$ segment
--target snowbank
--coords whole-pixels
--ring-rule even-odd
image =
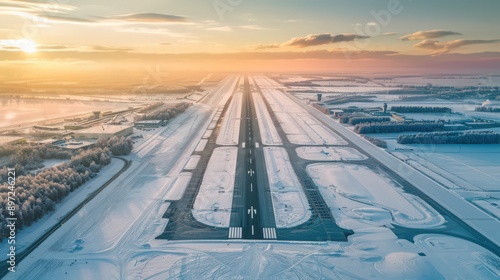
[[[367,157],[355,149],[348,147],[297,147],[296,151],[299,157],[307,160],[322,161],[358,161],[367,159]]]
[[[166,194],[164,198],[166,200],[177,200],[181,199],[190,181],[192,176],[192,172],[184,172],[179,174],[175,180],[170,184],[170,187]]]
[[[210,226],[225,227],[229,227],[229,223],[232,205],[236,166],[238,148],[234,147],[215,148],[210,159],[195,201],[192,212],[193,216],[199,221]]]
[[[261,138],[262,143],[265,145],[282,145],[282,142],[274,124],[262,98],[257,92],[252,94],[257,116],[257,117]]]
[[[184,167],[184,169],[188,170],[192,170],[195,169],[201,157],[200,155],[193,155],[192,157],[191,155],[188,161]]]
[[[311,217],[310,207],[302,187],[291,164],[287,153],[284,148],[272,147],[264,147],[264,153],[265,159],[274,211],[277,228],[287,228],[299,225],[307,221]]]
[[[227,110],[220,130],[216,142],[219,145],[238,145],[239,139],[240,127],[242,108],[242,92],[238,91],[233,97],[229,106]]]
[[[263,94],[279,121],[290,142],[295,144],[310,145],[347,145],[347,142],[343,140],[340,136],[328,129],[314,118],[310,114],[295,103],[289,97],[278,90],[270,83],[268,79],[259,77],[254,79],[261,89]]]
[[[377,173],[365,166],[345,164],[323,163],[319,164],[310,164],[306,170],[320,190],[326,202],[332,210],[337,221],[341,224],[345,222],[349,223],[348,228],[354,229],[351,219],[379,226],[393,224],[413,228],[431,228],[436,227],[444,223],[444,218],[420,198],[406,193],[384,174],[379,171]]]

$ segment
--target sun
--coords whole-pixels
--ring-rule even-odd
[[[17,41],[17,47],[21,50],[26,53],[35,53],[37,50],[37,45],[34,41],[27,39],[22,39]]]

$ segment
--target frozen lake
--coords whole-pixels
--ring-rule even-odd
[[[0,97],[0,127],[6,127],[25,123],[46,121],[46,120],[68,116],[90,113],[95,110],[105,111],[110,110],[125,109],[130,106],[134,106],[141,103],[106,102],[92,101],[66,100],[44,99],[16,99],[10,98],[3,96],[5,97]]]

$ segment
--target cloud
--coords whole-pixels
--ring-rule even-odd
[[[254,50],[259,50],[268,49],[279,48],[280,46],[280,44],[276,43],[272,43],[270,44],[261,44],[255,45],[251,47]]]
[[[108,51],[119,52],[127,52],[133,50],[132,48],[125,48],[111,47],[100,45],[96,45],[91,48],[94,50],[99,51],[103,51],[110,52]]]
[[[40,51],[51,51],[66,50],[72,48],[72,46],[66,45],[38,45],[37,48]]]
[[[427,31],[420,31],[405,35],[399,38],[404,41],[421,40],[432,39],[439,38],[447,36],[456,35],[463,35],[460,33],[451,31],[443,30],[431,30]]]
[[[247,30],[264,30],[266,29],[258,25],[242,25],[240,26],[239,27],[239,28]]]
[[[394,36],[398,34],[397,32],[386,32],[381,35],[383,36]]]
[[[425,40],[413,46],[418,48],[434,50],[434,54],[438,54],[447,53],[451,51],[465,46],[472,45],[491,44],[500,43],[500,39],[486,40],[471,40],[460,39],[452,41],[446,42],[441,42],[434,40]]]
[[[288,46],[302,48],[321,45],[338,43],[343,42],[348,42],[361,39],[366,39],[371,37],[354,34],[344,34],[334,35],[326,33],[324,34],[314,34],[308,35],[304,37],[296,37],[282,44],[284,46]]]
[[[161,28],[139,27],[121,26],[116,28],[117,31],[122,32],[135,33],[148,34],[152,34],[167,35],[171,37],[176,37],[180,38],[191,37],[187,34],[183,33],[177,33],[165,28]]]
[[[46,13],[62,13],[66,11],[72,11],[77,10],[77,7],[70,5],[57,3],[57,1],[41,1],[19,0],[4,0],[0,3],[0,7],[13,8],[21,9],[29,11],[42,11]]]
[[[56,22],[73,23],[78,24],[82,24],[95,23],[96,21],[88,19],[81,18],[68,16],[63,16],[45,15],[38,15],[40,18],[45,19],[49,21]]]
[[[108,19],[122,21],[140,23],[169,23],[173,22],[177,23],[190,22],[187,18],[182,16],[170,15],[154,13],[134,13],[136,14],[131,14],[119,15],[108,17]]]
[[[208,28],[205,30],[218,31],[228,32],[232,31],[232,28],[228,26],[224,26],[222,27],[214,27]]]

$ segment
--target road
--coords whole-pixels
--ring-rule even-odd
[[[245,77],[244,83],[243,104],[240,129],[240,136],[238,152],[237,167],[232,211],[230,223],[229,238],[257,239],[275,239],[275,224],[273,208],[266,167],[264,160],[263,148],[261,144],[261,138],[254,104],[248,81],[248,77]]]

